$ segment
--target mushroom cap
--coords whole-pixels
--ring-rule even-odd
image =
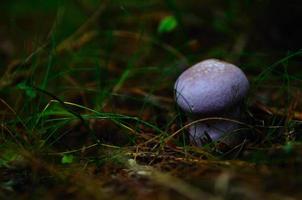
[[[177,104],[181,107],[181,109],[188,113],[203,115],[213,114],[225,111],[232,108],[246,96],[249,88],[249,83],[245,75],[241,70],[241,69],[232,64],[216,59],[209,59],[198,63],[188,69],[181,74],[177,80],[174,87],[175,91],[175,96]]]

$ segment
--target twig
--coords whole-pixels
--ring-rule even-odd
[[[182,180],[167,173],[164,173],[157,170],[150,166],[141,165],[137,164],[135,160],[131,159],[129,161],[129,169],[133,171],[139,175],[144,176],[157,183],[165,187],[169,188],[178,192],[185,197],[192,200],[209,199],[209,200],[220,199],[220,198],[209,193],[201,190],[201,189],[189,184]]]

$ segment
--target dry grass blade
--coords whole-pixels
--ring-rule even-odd
[[[223,121],[227,121],[239,124],[240,125],[242,125],[248,128],[252,128],[254,127],[250,125],[240,121],[226,118],[220,117],[208,117],[210,118],[205,118],[197,120],[194,121],[189,123],[190,124],[187,124],[175,132],[170,135],[170,136],[165,139],[165,141],[166,143],[174,137],[181,132],[194,124],[202,122],[214,120]]]
[[[76,32],[75,32],[70,36],[58,45],[56,49],[57,52],[61,52],[65,50],[69,50],[73,45],[74,40],[82,35],[82,39],[80,40],[84,40],[84,41],[91,37],[95,35],[93,32],[90,34],[85,36],[85,31],[91,27],[97,20],[102,13],[104,9],[105,9],[108,2],[108,0],[104,1],[103,1],[98,8],[94,13],[83,25],[78,28]],[[86,38],[87,37],[89,38]]]

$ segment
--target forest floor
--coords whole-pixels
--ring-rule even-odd
[[[203,1],[196,5],[196,1],[160,0],[145,1],[137,0],[106,0],[44,1],[38,0],[16,1],[2,0],[0,7],[0,119],[1,124],[0,143],[0,199],[193,199],[302,199],[302,109],[301,32],[297,27],[301,3],[293,1],[285,5],[283,1]],[[214,141],[200,148],[190,144],[185,126],[189,121],[175,103],[173,87],[176,79],[187,68],[200,61],[209,58],[217,58],[236,64],[246,73],[251,86],[244,108],[247,138],[235,147]]]

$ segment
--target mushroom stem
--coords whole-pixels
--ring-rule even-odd
[[[230,119],[235,120],[239,120],[242,118],[240,110],[240,106],[233,109],[218,116],[209,116],[212,117],[222,117],[226,120],[211,120],[204,122],[200,122],[196,123],[189,127],[190,139],[192,143],[198,146],[202,146],[212,141],[219,141],[230,146],[234,146],[240,142],[243,135],[241,131],[239,131],[241,127],[238,123],[228,120]],[[200,117],[190,117],[188,121],[195,121],[196,119],[200,119]]]

